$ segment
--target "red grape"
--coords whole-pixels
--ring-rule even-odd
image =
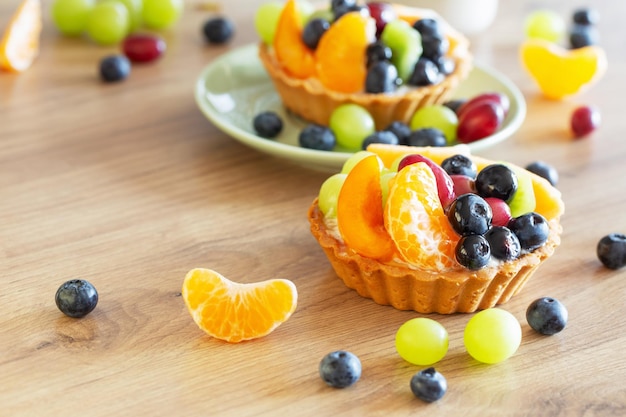
[[[443,207],[446,208],[456,197],[452,180],[445,170],[428,158],[418,154],[412,154],[404,157],[399,163],[398,170],[399,171],[406,166],[420,162],[426,163],[431,169],[435,176],[438,190],[438,196]]]
[[[474,179],[465,175],[457,174],[449,176],[452,179],[454,187],[454,193],[458,196],[469,193],[476,193],[476,189]]]
[[[476,105],[486,102],[490,102],[502,106],[505,118],[510,108],[510,101],[507,95],[500,93],[495,92],[491,93],[486,93],[478,95],[472,98],[464,103],[458,108],[457,113],[458,117],[460,118],[464,112],[469,110]]]
[[[371,17],[375,20],[376,24],[376,37],[379,38],[384,28],[388,22],[396,19],[396,14],[394,10],[389,3],[381,2],[368,2],[367,5]]]
[[[571,128],[576,138],[580,138],[589,134],[599,127],[601,120],[601,116],[599,111],[597,108],[590,106],[582,106],[575,109],[571,116]]]
[[[157,36],[137,34],[128,36],[124,41],[122,47],[124,53],[131,61],[144,63],[158,59],[166,49],[166,45],[163,39]]]
[[[511,219],[511,213],[510,208],[507,203],[503,200],[498,198],[492,197],[486,197],[485,200],[491,208],[492,212],[492,226],[506,226]]]
[[[460,142],[465,143],[470,143],[493,134],[498,130],[504,118],[504,111],[501,105],[496,104],[491,101],[486,101],[474,105],[463,112],[459,118],[459,122],[457,130],[457,137]]]

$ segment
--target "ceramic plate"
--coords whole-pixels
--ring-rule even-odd
[[[204,69],[197,80],[195,88],[195,98],[199,107],[206,117],[220,129],[242,143],[263,152],[312,168],[334,171],[338,170],[351,153],[344,152],[320,151],[303,148],[298,145],[298,134],[307,122],[289,113],[284,109],[271,81],[257,56],[257,44],[252,44],[232,50],[215,60]],[[497,133],[468,145],[473,152],[491,146],[508,138],[519,128],[525,118],[526,106],[523,96],[517,87],[499,72],[487,67],[476,64],[469,76],[455,92],[455,97],[469,97],[485,92],[501,92],[509,97],[511,104],[509,113],[501,128]],[[257,136],[252,127],[252,120],[257,113],[269,110],[274,111],[282,117],[284,124],[283,130],[277,139],[267,139]]]

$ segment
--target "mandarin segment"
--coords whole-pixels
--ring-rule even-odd
[[[42,27],[42,5],[40,0],[24,0],[20,5],[9,22],[0,41],[0,68],[12,72],[20,72],[29,68],[39,53],[39,46]]]
[[[331,90],[346,93],[355,93],[363,90],[367,73],[366,64],[366,47],[375,40],[375,33],[376,29],[374,20],[357,12],[351,12],[344,15],[332,25],[321,38],[315,53],[315,58],[317,65],[317,72],[320,82],[327,88]]]
[[[230,280],[213,270],[201,268],[197,268],[188,272],[184,280],[182,291],[182,296],[189,311],[196,324],[210,336],[232,343],[259,338],[268,335],[291,316],[297,305],[297,290],[293,282],[285,279],[273,279],[255,283],[238,283]]]
[[[405,260],[424,270],[432,272],[442,272],[454,269],[459,266],[455,258],[455,247],[460,238],[452,228],[438,198],[436,178],[427,164],[420,162],[406,167],[399,172],[391,184],[388,198],[384,213],[385,226],[396,245],[397,249]]]
[[[297,78],[303,79],[315,76],[316,69],[314,52],[307,47],[302,40],[302,20],[296,0],[288,0],[281,13],[276,27],[276,31],[273,40],[273,46],[276,57],[279,62],[289,74]]]

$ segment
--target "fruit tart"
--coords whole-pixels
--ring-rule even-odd
[[[490,161],[470,154],[466,144],[446,147],[414,147],[373,144],[364,151],[356,153],[345,164],[341,172],[331,176],[322,185],[318,196],[309,208],[308,215],[312,234],[323,249],[335,272],[348,287],[379,304],[425,313],[467,313],[489,308],[507,301],[520,290],[541,264],[552,255],[559,244],[562,230],[560,220],[564,207],[560,192],[544,178],[511,163]]]
[[[286,108],[307,121],[326,126],[333,110],[341,104],[352,103],[364,107],[373,117],[377,129],[383,129],[396,120],[407,123],[418,108],[446,101],[461,81],[467,77],[473,65],[468,40],[433,11],[380,2],[359,3],[355,0],[332,0],[330,6],[312,11],[304,0],[288,0],[285,4],[269,3],[258,9],[255,23],[260,37],[259,56]]]

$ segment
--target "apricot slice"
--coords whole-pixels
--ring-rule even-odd
[[[316,71],[314,52],[305,45],[301,38],[302,29],[302,20],[296,0],[288,0],[281,13],[277,24],[273,42],[274,53],[278,61],[289,74],[296,78],[304,79],[315,76]]]
[[[321,38],[315,53],[317,74],[322,85],[331,90],[344,93],[354,93],[364,90],[367,71],[366,66],[366,47],[374,41],[376,28],[374,20],[357,12],[351,12],[344,15],[332,25]]]
[[[337,222],[340,234],[346,244],[362,256],[386,261],[392,259],[396,252],[394,243],[385,229],[383,215],[383,197],[380,179],[382,164],[377,156],[372,155],[364,158],[355,165],[345,179],[338,198],[337,207]]]
[[[560,191],[554,187],[545,179],[530,172],[530,176],[532,180],[533,190],[536,201],[536,205],[534,211],[544,216],[548,220],[559,218],[564,213],[564,205]]]
[[[566,49],[554,43],[539,39],[529,39],[522,44],[520,50],[522,63],[527,71],[535,81],[542,92],[549,99],[560,100],[580,92],[592,85],[605,74],[607,66],[607,59],[604,50],[598,46],[593,45],[575,49]]]

